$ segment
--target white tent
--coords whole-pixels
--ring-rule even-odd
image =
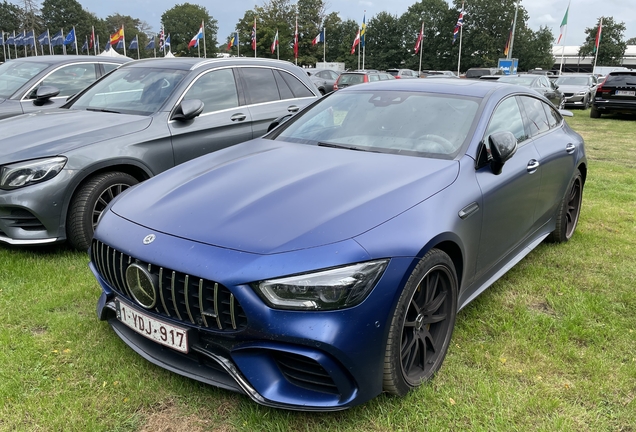
[[[170,50],[165,56],[165,58],[175,58],[175,57],[171,52]]]
[[[132,58],[119,54],[117,51],[111,48],[111,49],[101,52],[98,56],[110,57],[125,58],[132,60]]]

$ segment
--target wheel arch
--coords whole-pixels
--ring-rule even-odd
[[[438,249],[446,253],[451,259],[455,268],[458,284],[458,291],[460,290],[463,281],[465,269],[465,255],[463,247],[461,246],[462,242],[456,234],[448,232],[437,235],[423,247],[417,257],[421,259],[426,253],[432,249]],[[413,267],[418,263],[414,262]],[[413,271],[412,267],[409,271]]]
[[[65,197],[64,204],[60,218],[61,232],[66,238],[66,220],[70,203],[73,197],[81,187],[95,175],[107,172],[123,172],[132,176],[141,182],[155,175],[147,166],[138,160],[126,159],[104,161],[90,166],[81,171],[75,178],[72,184],[71,184]]]
[[[585,184],[587,175],[587,165],[585,162],[581,162],[578,167],[579,171],[581,172],[583,184]]]

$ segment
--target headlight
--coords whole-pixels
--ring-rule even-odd
[[[582,92],[578,92],[577,95],[582,96],[586,95],[588,93],[585,91],[580,91]]]
[[[48,180],[54,177],[60,172],[67,162],[67,158],[63,157],[54,157],[52,158],[34,160],[7,165],[0,168],[0,188],[7,190],[15,189]]]
[[[386,268],[389,260],[381,260],[362,263],[311,273],[270,280],[263,281],[252,284],[253,287],[269,305],[275,308],[299,310],[330,310],[350,307],[360,303],[369,295]]]

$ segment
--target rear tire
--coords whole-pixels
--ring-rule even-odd
[[[554,231],[548,236],[548,241],[555,243],[560,243],[567,242],[573,235],[577,225],[580,214],[582,200],[583,186],[582,176],[579,170],[577,169],[574,176],[569,185],[566,194],[561,203],[557,212],[556,227]]]
[[[392,319],[386,346],[383,379],[383,387],[386,392],[402,396],[432,377],[441,367],[449,345],[454,326],[457,309],[458,282],[454,265],[449,256],[441,250],[432,249],[422,258],[413,271],[399,299]]]
[[[601,114],[597,108],[593,105],[592,106],[590,112],[590,117],[593,118],[601,118]]]
[[[129,187],[138,183],[137,179],[130,175],[122,172],[109,172],[98,174],[91,178],[78,189],[72,199],[69,208],[66,226],[67,239],[73,247],[84,252],[89,248],[96,225],[103,210],[114,198]]]

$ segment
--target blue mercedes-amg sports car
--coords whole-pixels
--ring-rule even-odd
[[[587,168],[583,139],[565,124],[562,115],[549,101],[533,91],[512,85],[468,80],[400,80],[365,84],[337,91],[317,101],[263,137],[192,160],[124,192],[103,211],[90,251],[90,266],[103,290],[96,309],[100,320],[106,320],[122,340],[150,362],[196,380],[243,393],[263,405],[300,410],[336,410],[362,403],[384,391],[401,396],[433,376],[444,360],[458,312],[544,240],[563,242],[571,239],[578,221]]]

